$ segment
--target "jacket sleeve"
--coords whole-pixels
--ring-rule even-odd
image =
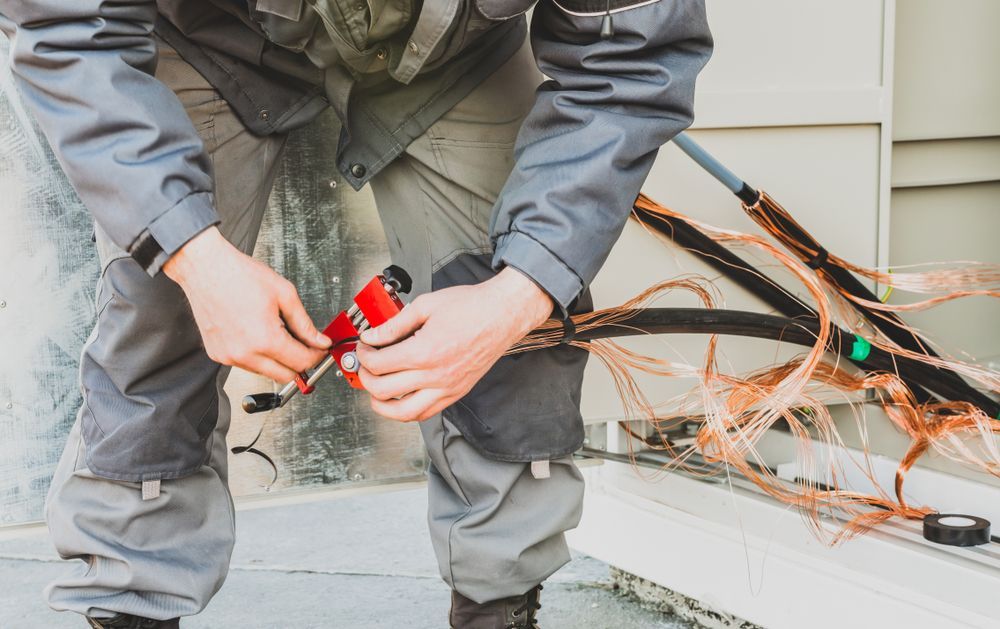
[[[5,27],[15,29],[11,45],[11,70],[23,99],[35,116],[71,183],[104,232],[153,274],[178,249],[199,232],[219,221],[213,203],[210,163],[196,130],[173,92],[154,77],[157,55],[152,29],[157,14],[154,0],[0,0],[0,13],[6,17]]]
[[[611,3],[614,36],[603,41],[599,36],[606,0],[543,0],[536,6],[530,34],[538,66],[549,79],[538,90],[536,102],[523,124],[515,148],[515,166],[496,204],[490,230],[495,249],[493,267],[513,266],[530,277],[553,298],[564,313],[598,273],[620,233],[659,148],[693,122],[694,81],[712,53],[712,40],[705,15],[704,0],[617,0]]]

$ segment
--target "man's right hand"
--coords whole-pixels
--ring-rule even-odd
[[[264,264],[242,253],[224,238],[216,227],[212,227],[197,235],[169,259],[162,270],[181,286],[189,301],[209,357],[216,362],[241,368],[264,375],[282,383],[291,381],[297,374],[313,366],[322,359],[331,341],[317,330],[303,306],[294,286]]]

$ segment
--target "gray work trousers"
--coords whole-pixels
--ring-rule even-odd
[[[206,359],[190,309],[180,289],[162,274],[151,279],[98,229],[97,238],[102,270],[97,290],[98,321],[84,351],[80,379],[85,383],[97,373],[107,383],[98,395],[85,395],[83,411],[108,419],[124,408],[184,414],[204,413],[174,391],[218,390],[219,415],[208,462],[192,475],[160,482],[159,497],[143,501],[140,484],[104,479],[87,467],[79,419],[74,427],[54,476],[45,514],[53,541],[62,558],[82,559],[45,590],[51,607],[101,617],[123,612],[161,620],[200,612],[222,585],[227,573],[235,534],[232,499],[228,489],[226,436],[231,413],[222,386],[229,371]],[[519,125],[531,105],[539,76],[526,47],[423,135],[371,182],[394,260],[413,274],[416,294],[431,289],[431,273],[459,255],[489,253],[487,229],[491,209],[513,163],[512,147]],[[534,479],[527,463],[501,462],[485,457],[440,415],[421,425],[431,462],[429,478],[429,522],[432,541],[444,581],[469,598],[483,602],[524,592],[557,570],[569,557],[563,533],[580,521],[583,479],[569,458],[551,461],[551,478]],[[174,52],[162,44],[157,77],[172,88],[186,108],[212,159],[221,232],[243,252],[252,252],[285,141],[281,136],[259,137],[249,133],[211,86]]]

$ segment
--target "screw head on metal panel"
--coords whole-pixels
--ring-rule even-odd
[[[6,404],[6,408],[9,410],[13,408],[13,403],[11,402],[7,402]]]
[[[335,189],[336,188],[338,184],[336,180],[331,180],[328,184],[328,185],[331,189]]]
[[[5,308],[6,306],[6,301],[2,300],[0,300],[0,308]]]
[[[352,477],[353,482],[354,481],[361,481],[365,479],[365,476],[361,473],[355,473]]]
[[[340,283],[341,279],[339,276],[333,276],[331,279],[332,283],[336,284]]]

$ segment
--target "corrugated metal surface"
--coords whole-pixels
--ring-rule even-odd
[[[0,350],[0,526],[40,519],[47,485],[81,400],[77,382],[77,365],[82,345],[91,330],[94,312],[93,289],[98,270],[90,217],[60,171],[49,148],[18,101],[6,66],[6,41],[0,46],[0,143]],[[320,326],[346,303],[365,280],[388,264],[388,255],[370,196],[354,193],[337,178],[334,160],[338,127],[329,117],[292,138],[255,253],[297,284],[307,308]],[[281,471],[275,490],[349,482],[394,479],[423,475],[424,456],[417,429],[378,419],[367,409],[367,398],[328,377],[316,394],[269,415],[244,416],[238,404],[243,394],[271,388],[265,379],[237,371],[227,386],[235,407],[230,445],[246,444],[267,421],[259,447],[274,457]],[[235,494],[257,493],[270,476],[268,464],[250,454],[233,458],[231,480]]]
[[[38,134],[14,93],[6,62],[6,43],[0,35],[0,302],[0,445],[0,525],[39,519],[43,500],[54,465],[79,405],[76,368],[82,345],[90,331],[94,309],[93,288],[97,273],[96,255],[91,239],[92,221],[53,160],[45,139]]]

